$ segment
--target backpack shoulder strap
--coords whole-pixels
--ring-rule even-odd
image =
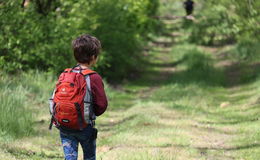
[[[94,71],[89,69],[87,69],[82,71],[81,70],[81,74],[86,77],[85,78],[85,79],[87,83],[87,93],[88,91],[90,95],[91,95],[91,91],[90,76],[89,75],[97,72]],[[91,97],[93,96],[89,96]]]
[[[90,79],[89,75],[97,72],[94,71],[89,69],[84,69],[86,70],[82,70],[81,73],[84,77],[85,75],[85,79],[87,83],[87,91],[89,91],[91,95],[91,92]]]
[[[85,121],[88,121],[86,122],[92,125],[94,125],[94,121],[92,121],[96,119],[95,115],[93,111],[93,104],[92,104],[93,102],[91,89],[90,74],[95,73],[96,73],[95,71],[88,69],[86,70],[82,70],[81,74],[82,73],[85,77],[86,83],[87,84],[86,87],[86,94],[84,98],[84,117]]]
[[[72,68],[68,68],[64,70],[64,73],[71,72],[72,70]]]
[[[85,76],[93,73],[97,73],[95,71],[88,69],[84,69],[86,70],[82,70],[81,73]]]

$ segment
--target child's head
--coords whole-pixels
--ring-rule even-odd
[[[84,34],[75,39],[72,43],[73,53],[74,51],[74,56],[77,62],[79,63],[86,64],[90,64],[91,61],[96,60],[96,59],[100,52],[101,46],[101,44],[99,40],[95,37],[85,34]]]

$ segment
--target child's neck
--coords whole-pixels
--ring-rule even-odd
[[[79,64],[82,69],[86,69],[91,67],[91,65],[89,64],[85,64],[79,63]]]

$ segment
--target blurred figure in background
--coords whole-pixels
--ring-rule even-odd
[[[187,16],[191,15],[193,11],[194,3],[192,0],[186,0],[184,3],[184,7],[186,11]]]

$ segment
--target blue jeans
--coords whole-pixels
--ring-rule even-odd
[[[84,156],[84,160],[96,160],[96,137],[97,131],[96,129],[89,125],[81,131],[79,132],[72,132],[61,130],[60,129],[60,134],[61,140],[63,147],[65,158],[65,160],[77,160],[78,154],[78,144],[80,143],[82,147]]]

